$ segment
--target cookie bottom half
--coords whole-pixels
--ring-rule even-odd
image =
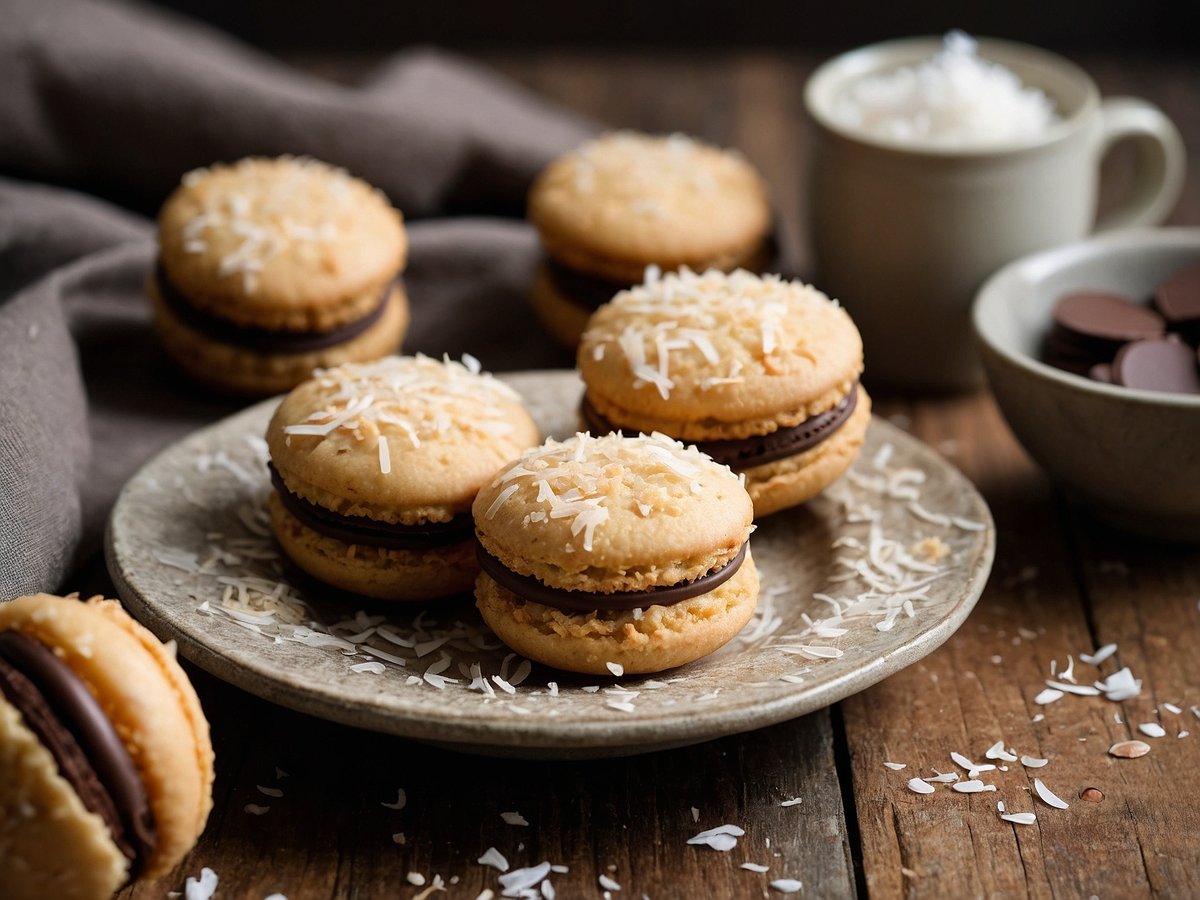
[[[23,723],[20,713],[0,696],[0,816],[0,868],[3,896],[12,900],[92,900],[109,897],[126,881],[129,863],[113,841],[103,819],[89,811],[69,783],[59,774],[53,755]]]
[[[533,310],[548,332],[562,345],[572,350],[577,347],[594,310],[582,302],[571,298],[561,293],[549,274],[544,260],[537,269],[530,299]]]
[[[154,311],[155,327],[168,354],[185,373],[194,380],[223,392],[248,395],[267,395],[289,390],[309,378],[316,368],[327,368],[350,362],[366,362],[389,355],[398,349],[409,323],[409,307],[404,289],[398,283],[389,293],[383,313],[367,330],[345,342],[318,351],[298,353],[257,352],[248,348],[218,341],[184,324],[166,308],[152,279],[149,291]]]
[[[322,534],[306,526],[285,509],[277,493],[273,492],[267,500],[273,530],[286,554],[298,567],[319,580],[334,587],[382,600],[401,601],[420,601],[470,591],[479,570],[473,541],[469,540],[433,548],[417,550],[395,549],[348,543]]]
[[[476,579],[477,606],[487,624],[512,649],[530,659],[562,670],[610,676],[609,662],[622,666],[626,674],[648,674],[677,667],[712,653],[736,635],[755,613],[759,589],[759,575],[749,554],[735,575],[713,591],[669,606],[651,605],[638,612],[572,614],[539,603],[523,600],[483,573]]]
[[[844,474],[856,459],[863,444],[871,416],[870,398],[860,386],[858,399],[853,413],[837,430],[808,451],[744,470],[747,491],[753,500],[755,519],[801,504],[814,497]]]

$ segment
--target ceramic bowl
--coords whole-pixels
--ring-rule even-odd
[[[1200,228],[1132,230],[1113,233],[1024,257],[998,271],[980,290],[973,307],[973,327],[988,379],[1007,423],[1031,456],[1070,494],[1111,525],[1154,538],[1200,543],[1200,396],[1136,390],[1100,383],[1053,367],[1041,361],[1041,345],[1050,328],[1054,304],[1064,293],[1085,289],[1106,289],[1144,300],[1160,281],[1184,266],[1200,263]]]

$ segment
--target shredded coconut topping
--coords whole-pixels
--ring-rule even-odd
[[[199,212],[181,228],[180,236],[185,254],[207,253],[214,233],[236,236],[236,246],[217,261],[217,275],[222,278],[239,277],[245,294],[256,293],[259,275],[268,261],[298,244],[326,244],[338,238],[338,220],[352,214],[360,198],[350,188],[355,181],[346,171],[309,158],[286,158],[282,161],[255,159],[240,160],[236,165],[194,170],[183,177],[185,189],[206,181],[206,190],[194,190],[191,197],[200,204]],[[240,192],[230,190],[232,179],[239,179]]]
[[[503,382],[444,356],[441,362],[419,354],[413,357],[390,357],[370,363],[353,363],[317,372],[313,379],[320,389],[319,404],[300,421],[284,426],[285,435],[317,437],[320,441],[339,431],[360,440],[375,439],[378,445],[380,472],[389,475],[396,453],[419,448],[423,442],[454,429],[475,429],[488,436],[508,433],[513,427],[495,401],[519,402],[519,396]],[[382,430],[400,431],[402,446],[393,445]]]
[[[722,472],[732,479],[736,477],[727,467],[718,465],[694,447],[688,447],[660,433],[627,438],[613,433],[596,439],[582,432],[564,442],[549,440],[540,447],[532,449],[494,478],[493,487],[504,485],[485,515],[491,519],[518,490],[544,507],[527,516],[523,524],[527,527],[569,518],[571,538],[582,536],[582,550],[592,552],[596,529],[610,519],[610,506],[631,492],[634,496],[631,502],[639,507],[648,499],[690,494],[695,478],[703,469]]]
[[[624,360],[636,388],[653,387],[664,400],[669,398],[680,376],[695,382],[701,391],[742,383],[750,373],[785,374],[814,365],[820,343],[826,342],[843,315],[817,318],[813,314],[837,311],[837,304],[811,286],[774,275],[759,276],[742,269],[729,273],[713,269],[698,275],[685,267],[621,292],[596,316],[582,344],[606,354],[610,349]]]

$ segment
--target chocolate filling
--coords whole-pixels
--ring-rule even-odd
[[[622,282],[610,280],[578,271],[562,264],[547,256],[545,262],[547,272],[554,289],[560,296],[585,309],[596,310],[602,305],[611,301],[616,294],[633,286],[632,282]]]
[[[292,515],[305,526],[321,534],[347,543],[403,550],[422,550],[447,546],[469,540],[473,533],[473,517],[469,514],[456,515],[450,522],[431,522],[418,525],[404,525],[381,522],[362,516],[343,515],[315,504],[292,493],[287,487],[274,465],[269,465],[271,480],[285,508]]]
[[[156,824],[145,788],[126,747],[98,703],[74,672],[42,644],[18,632],[0,632],[0,691],[21,714],[25,724],[52,754],[62,777],[70,783],[87,809],[104,820],[118,849],[130,860],[130,881],[143,870],[157,843]]]
[[[608,612],[619,612],[656,605],[669,606],[710,592],[731,578],[744,562],[748,549],[747,541],[728,563],[693,580],[639,591],[596,593],[550,587],[534,577],[521,575],[511,570],[479,545],[476,554],[482,570],[497,583],[523,600],[535,602],[571,613]]]
[[[857,405],[857,383],[838,405],[789,428],[782,428],[768,434],[739,439],[690,442],[717,462],[738,470],[751,468],[801,453],[811,449],[826,439],[849,419]],[[588,426],[601,434],[621,430],[599,413],[585,394],[581,404],[581,413]]]
[[[159,294],[168,311],[185,326],[213,340],[265,353],[300,354],[314,352],[345,343],[362,334],[380,320],[386,311],[391,293],[398,281],[389,282],[382,292],[379,303],[362,318],[325,331],[294,331],[241,325],[198,308],[171,282],[160,264],[154,272]]]

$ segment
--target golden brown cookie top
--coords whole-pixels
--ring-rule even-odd
[[[252,158],[189,172],[159,212],[160,261],[171,282],[199,307],[244,323],[273,327],[280,315],[291,315],[280,327],[303,328],[305,313],[319,320],[324,309],[348,303],[361,315],[360,307],[377,301],[382,288],[404,267],[407,244],[401,216],[380,192],[344,171],[316,160],[284,156],[276,159]]]
[[[501,470],[479,493],[473,507],[477,533],[485,549],[515,572],[536,577],[552,587],[604,592],[641,589],[693,579],[733,559],[750,534],[753,506],[738,476],[693,447],[687,447],[663,435],[593,437],[579,434],[563,442],[550,440]]]
[[[696,273],[686,270],[662,276],[651,270],[645,283],[619,294],[594,314],[578,348],[578,363],[591,400],[603,415],[618,410],[618,424],[640,428],[639,417],[658,427],[691,423],[720,425],[812,415],[833,407],[844,398],[863,367],[861,337],[846,311],[812,286],[774,276],[758,276],[745,271]]]
[[[345,515],[360,515],[388,523],[444,522],[469,509],[476,493],[502,465],[539,441],[538,430],[514,390],[481,370],[477,361],[467,355],[462,363],[420,356],[390,357],[368,364],[349,364],[327,370],[290,392],[269,423],[267,438],[272,461],[289,490],[302,498]]]
[[[765,185],[755,169],[737,152],[722,150],[678,134],[660,137],[625,131],[603,135],[552,163],[536,180],[529,197],[529,214],[548,252],[563,263],[598,275],[637,281],[646,265],[656,264],[666,269],[687,265],[695,267],[731,267],[753,255],[771,227],[771,212]]]

